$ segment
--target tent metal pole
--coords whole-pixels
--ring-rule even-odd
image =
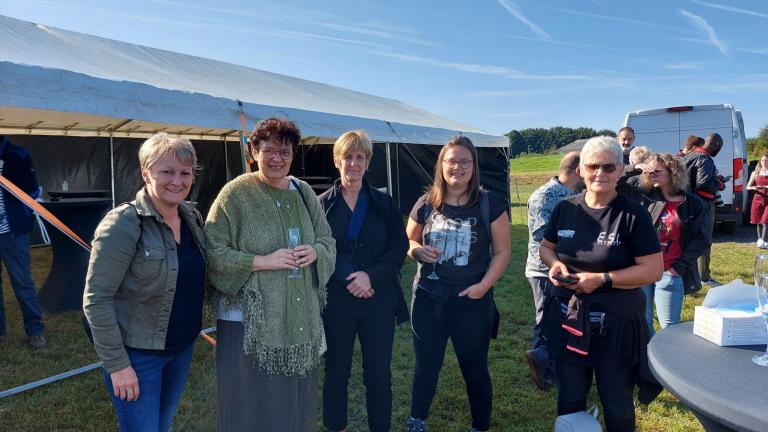
[[[115,208],[116,204],[115,197],[116,199],[115,192],[115,187],[116,187],[115,183],[114,150],[114,144],[113,137],[110,133],[109,139],[110,143],[110,174],[111,182],[112,208]]]
[[[225,137],[222,137],[222,141],[224,149],[225,163],[225,169],[227,181],[230,181],[232,178],[231,169],[229,161],[228,154],[227,141]]]
[[[387,189],[388,193],[392,198],[393,194],[392,168],[391,166],[391,145],[390,141],[385,143],[387,165],[386,163],[387,173]]]

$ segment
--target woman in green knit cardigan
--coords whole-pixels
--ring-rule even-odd
[[[259,171],[239,176],[225,186],[211,207],[205,229],[209,246],[208,279],[218,292],[217,348],[217,430],[222,431],[262,430],[269,431],[302,432],[317,430],[317,410],[318,366],[326,345],[321,316],[326,299],[325,286],[335,267],[335,241],[318,200],[308,185],[288,175],[294,151],[299,144],[300,132],[291,121],[270,117],[258,123],[251,136],[251,150],[258,164]],[[289,228],[299,228],[301,238],[298,247],[288,247],[286,233]]]

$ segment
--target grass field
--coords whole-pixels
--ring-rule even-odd
[[[502,320],[499,338],[491,343],[490,360],[494,389],[493,431],[551,431],[555,415],[555,393],[535,390],[522,354],[529,348],[533,316],[531,291],[523,275],[526,250],[525,203],[530,193],[553,174],[551,162],[544,171],[512,171],[512,259],[505,275],[496,285],[496,297]],[[0,431],[116,431],[115,418],[99,371],[93,372],[0,400]],[[0,346],[0,390],[59,373],[98,361],[81,328],[79,312],[45,316],[50,346],[40,351],[32,351],[25,347],[19,310],[5,275],[2,276],[9,335]],[[213,431],[215,422],[214,359],[212,348],[200,340],[196,347],[192,370],[173,430],[178,431]],[[467,431],[470,420],[464,387],[455,357],[449,348],[435,401],[429,418],[430,430],[442,432]],[[392,430],[403,430],[409,410],[413,355],[410,327],[406,323],[396,330],[392,363],[394,404]],[[702,431],[692,414],[672,396],[665,392],[648,407],[637,406],[638,431]],[[718,280],[751,279],[751,264],[756,250],[748,244],[719,239],[713,249],[713,276]],[[364,395],[358,350],[350,386],[349,431],[366,431]],[[39,287],[43,283],[50,264],[50,250],[46,248],[33,249],[34,278]],[[686,299],[683,319],[691,321],[694,305],[703,302],[704,292]],[[410,262],[405,267],[403,283],[408,293],[414,267]]]

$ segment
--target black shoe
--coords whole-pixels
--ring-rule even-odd
[[[47,343],[47,341],[44,335],[32,335],[27,338],[27,342],[31,348],[36,349],[41,349],[45,347]]]
[[[551,380],[546,379],[547,371],[547,364],[542,364],[535,354],[534,350],[528,350],[525,354],[526,360],[527,360],[532,378],[537,388],[544,391],[549,390],[552,386]]]

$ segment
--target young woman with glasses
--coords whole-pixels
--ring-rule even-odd
[[[472,419],[471,431],[489,430],[492,408],[492,386],[488,366],[488,349],[493,330],[495,309],[492,288],[506,268],[510,255],[509,220],[506,204],[481,190],[476,148],[467,137],[454,137],[442,148],[436,164],[434,182],[426,194],[419,199],[411,211],[406,228],[410,244],[409,255],[419,262],[415,278],[412,311],[412,326],[416,360],[413,379],[411,413],[407,423],[409,432],[426,431],[426,419],[435,393],[448,339],[451,339],[466,385]],[[487,214],[483,217],[484,199],[487,206]]]

